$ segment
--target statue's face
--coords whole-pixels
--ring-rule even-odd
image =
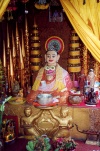
[[[61,117],[66,117],[68,114],[68,110],[66,109],[67,110],[62,110],[61,113]]]
[[[94,77],[95,76],[94,72],[89,72],[89,76]]]
[[[25,114],[28,118],[32,113],[31,109],[27,109],[25,110]]]
[[[56,66],[56,62],[57,63],[59,59],[59,54],[58,56],[57,52],[53,51],[48,51],[46,55],[45,54],[45,59],[48,65],[51,66]]]

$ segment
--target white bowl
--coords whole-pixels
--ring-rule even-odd
[[[36,101],[41,105],[47,105],[53,102],[53,96],[50,94],[38,94],[36,98]]]

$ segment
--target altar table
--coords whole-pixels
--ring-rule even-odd
[[[99,105],[95,106],[86,106],[83,101],[80,105],[73,105],[69,104],[67,105],[65,104],[64,106],[68,107],[69,111],[69,114],[72,116],[73,122],[74,123],[78,125],[79,129],[84,130],[88,130],[90,128],[91,124],[90,113],[95,112],[96,112],[97,116],[99,117],[100,108]],[[4,114],[8,116],[17,116],[18,118],[18,132],[20,136],[22,129],[20,126],[20,119],[23,115],[24,117],[24,109],[28,104],[26,103],[18,105],[14,105],[7,103],[6,102]],[[69,131],[71,132],[71,136],[72,138],[85,140],[86,138],[86,134],[81,133],[77,131],[76,127],[75,126]],[[32,108],[33,115],[37,113],[41,110],[44,110],[44,112],[48,112],[48,109],[48,108],[43,108],[39,107],[31,106]],[[55,114],[55,115],[59,116],[59,111],[61,107],[60,105],[55,105],[57,106],[51,107],[49,109],[52,109]],[[52,127],[52,122],[51,125],[48,125]],[[99,123],[100,125],[100,121],[98,121]],[[95,118],[94,121],[95,123]],[[100,120],[99,118],[98,120]],[[42,124],[41,125],[42,127]]]

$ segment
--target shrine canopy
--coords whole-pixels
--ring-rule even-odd
[[[10,1],[11,0],[0,0],[0,19],[1,19],[4,13],[5,12],[8,5]]]
[[[87,48],[91,53],[94,58],[100,63],[100,2],[97,0],[64,0],[60,0],[62,6],[64,10],[64,11],[69,19],[73,27],[76,31],[82,41]]]

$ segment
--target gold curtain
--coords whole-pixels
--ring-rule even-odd
[[[100,63],[100,12],[100,1],[98,4],[96,0],[86,0],[86,2],[84,6],[83,4],[83,0],[60,0],[62,6],[73,27],[76,31],[80,38],[91,53],[94,58]]]
[[[8,5],[10,1],[11,0],[0,0],[0,19],[1,19]]]

